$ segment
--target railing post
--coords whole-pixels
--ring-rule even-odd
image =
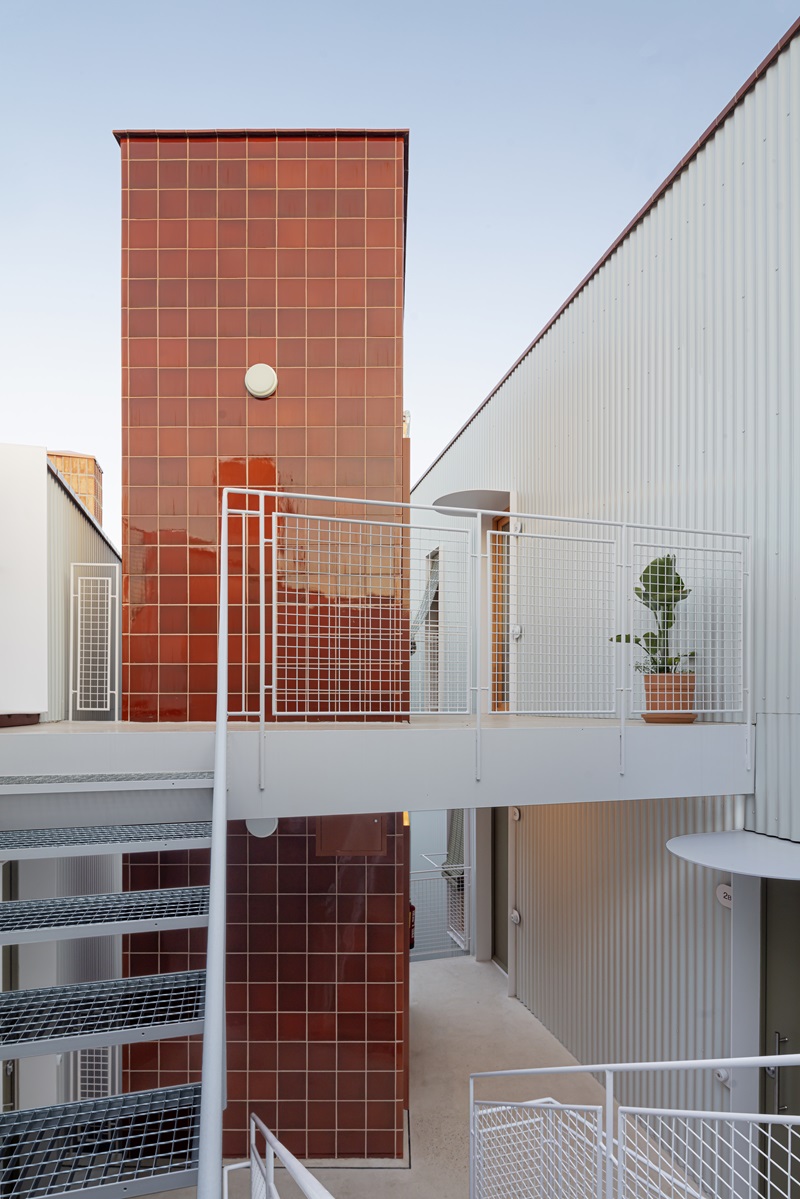
[[[266,645],[266,625],[265,534],[265,495],[259,492],[258,525],[259,547],[258,559],[259,577],[259,672],[259,788],[262,793],[265,789],[265,761],[266,745],[265,741],[266,667],[265,653]]]
[[[483,591],[482,585],[483,560],[481,539],[482,529],[481,513],[477,511],[473,528],[473,558],[475,573],[475,660],[476,731],[475,748],[475,781],[481,781],[482,761],[481,728],[483,686],[482,681],[483,665],[482,642],[482,631],[483,623],[482,600]]]
[[[626,770],[626,737],[627,691],[629,685],[631,644],[626,639],[632,632],[630,617],[630,591],[629,532],[627,524],[622,524],[621,531],[622,580],[620,612],[621,652],[618,662],[621,673],[619,690],[620,710],[620,749],[619,772],[623,777]]]
[[[605,1193],[606,1199],[613,1199],[614,1193],[614,1157],[613,1153],[614,1141],[614,1116],[613,1071],[606,1069],[605,1074],[605,1087],[606,1091],[605,1106],[605,1152],[604,1156],[605,1178]]]
[[[223,490],[220,560],[219,618],[216,721],[209,901],[205,988],[205,998],[197,1198],[202,1199],[220,1199],[222,1185],[222,1122],[226,1028],[225,1023],[226,846],[227,834],[227,781],[226,776],[228,684],[228,491]]]
[[[469,1093],[470,1117],[470,1146],[469,1169],[469,1193],[470,1199],[476,1199],[476,1184],[475,1163],[476,1147],[475,1124],[474,1089],[474,1078],[470,1076]]]

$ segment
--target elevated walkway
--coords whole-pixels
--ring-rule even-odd
[[[228,818],[284,816],[560,803],[754,793],[754,727],[742,723],[648,724],[633,718],[623,728],[613,719],[495,715],[476,717],[426,715],[398,721],[268,721],[262,733],[256,723],[228,722]],[[113,819],[152,828],[131,833],[134,838],[151,836],[151,849],[159,839],[157,825],[165,821],[204,822],[209,820],[215,733],[213,724],[71,723],[0,731],[4,771],[0,784],[1,823],[10,830],[69,825],[84,827]],[[124,852],[126,847],[110,838],[101,849],[102,832],[79,834],[72,828],[60,853],[79,836],[95,837],[95,844],[73,852]],[[144,760],[171,782],[160,789],[136,785],[136,769]],[[111,760],[128,784],[85,784],[88,771],[100,774]],[[35,770],[62,778],[57,791],[29,781]],[[13,848],[15,856],[24,856],[21,842]],[[176,779],[178,762],[185,768]]]

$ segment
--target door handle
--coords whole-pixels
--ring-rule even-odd
[[[787,1105],[781,1105],[780,1098],[780,1069],[777,1065],[766,1069],[767,1075],[774,1080],[773,1097],[773,1114],[782,1114],[788,1110]],[[788,1043],[789,1038],[781,1036],[780,1032],[776,1030],[774,1034],[774,1047],[773,1051],[776,1056],[781,1055],[781,1046]]]

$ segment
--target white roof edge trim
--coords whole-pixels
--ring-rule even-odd
[[[800,843],[744,830],[688,834],[669,839],[667,849],[676,856],[693,864],[733,874],[776,879],[800,880]]]

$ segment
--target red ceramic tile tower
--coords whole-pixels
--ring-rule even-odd
[[[408,499],[408,469],[402,433],[402,319],[407,146],[406,132],[178,132],[117,132],[122,154],[123,238],[123,713],[128,720],[210,720],[214,717],[220,491],[226,484],[397,501]],[[283,821],[276,836],[260,841],[234,825],[229,838],[228,1045],[229,1086],[225,1154],[244,1154],[247,1110],[254,1109],[301,1156],[395,1156],[401,1152],[407,1054],[407,837],[400,818],[389,817],[384,855],[319,856],[316,821]],[[184,1041],[137,1047],[126,1058],[126,1084],[132,1089],[180,1082],[197,1075],[200,1045]],[[202,966],[205,935],[193,932],[130,938],[125,959],[132,974]],[[208,866],[200,853],[134,858],[125,868],[128,887],[204,881]],[[264,402],[244,390],[244,372],[254,362],[269,362],[278,373],[278,392]]]

